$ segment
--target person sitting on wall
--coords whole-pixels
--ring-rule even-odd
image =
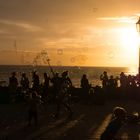
[[[120,107],[116,107],[113,109],[112,118],[112,119],[104,131],[101,135],[100,140],[117,140],[117,139],[116,137],[117,133],[126,120],[127,114],[126,110],[124,108]]]

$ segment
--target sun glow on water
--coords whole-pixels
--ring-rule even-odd
[[[128,70],[127,74],[130,75],[128,74],[133,75],[137,75],[138,73],[138,68],[136,67],[129,67]]]

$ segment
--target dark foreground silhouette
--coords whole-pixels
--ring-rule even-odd
[[[95,139],[99,140],[101,135],[106,128],[109,123],[111,118],[112,118],[112,111],[114,107],[119,106],[120,106],[126,109],[128,114],[129,115],[137,111],[139,114],[140,110],[140,103],[135,101],[117,100],[119,101],[109,101],[105,103],[107,104],[102,105],[98,105],[92,104],[89,105],[81,103],[76,103],[72,106],[74,114],[71,118],[67,118],[67,113],[65,109],[61,110],[60,116],[57,118],[53,118],[52,115],[53,114],[55,109],[55,105],[50,104],[46,106],[46,108],[42,107],[44,106],[39,106],[38,126],[34,125],[28,126],[28,108],[27,104],[23,103],[19,103],[3,104],[0,107],[0,112],[2,112],[0,116],[1,121],[0,128],[1,137],[7,139],[5,138],[12,140],[18,139],[25,140],[29,140],[33,139],[38,140],[42,139],[57,140],[65,140],[78,139],[82,140]],[[139,121],[135,121],[135,119],[132,119],[132,120],[124,124],[118,132],[117,134],[117,138],[122,138],[130,140],[130,139],[135,140],[139,140],[140,128],[140,126]]]
[[[17,86],[17,81],[14,72],[11,79],[9,80],[13,81],[9,87],[0,87],[0,115],[0,139],[8,139],[13,140],[17,139],[24,140],[38,140],[42,139],[53,140],[69,140],[73,139],[88,140],[88,139],[99,140],[101,136],[106,129],[109,124],[112,117],[112,111],[114,107],[119,106],[126,109],[127,113],[128,120],[118,131],[117,136],[118,140],[121,139],[126,139],[139,140],[140,128],[139,120],[140,120],[138,115],[140,111],[140,89],[131,79],[128,85],[128,79],[122,72],[122,79],[120,88],[117,86],[116,82],[113,77],[107,78],[108,77],[106,72],[100,77],[103,82],[103,87],[98,86],[92,87],[89,83],[86,75],[83,75],[81,82],[81,88],[76,88],[72,86],[72,83],[66,70],[61,77],[57,74],[51,79],[47,76],[46,82],[47,87],[43,85],[39,85],[39,81],[38,77],[34,72],[33,77],[33,84],[32,88],[29,88],[28,81],[26,86],[23,82],[23,87]],[[53,86],[48,86],[48,82],[47,80],[51,80]],[[22,76],[25,78],[25,75]],[[34,120],[34,124],[32,123]]]

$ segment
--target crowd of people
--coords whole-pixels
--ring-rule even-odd
[[[62,106],[67,109],[68,114],[68,118],[69,118],[73,115],[73,111],[69,100],[70,99],[73,86],[72,81],[69,76],[69,72],[67,71],[63,71],[60,76],[60,74],[56,72],[55,74],[54,72],[52,77],[51,77],[46,73],[43,74],[44,78],[44,81],[41,85],[39,76],[35,70],[32,74],[32,84],[30,84],[30,82],[27,76],[26,77],[26,73],[22,73],[21,77],[19,82],[16,76],[16,72],[11,73],[13,74],[9,78],[9,89],[11,100],[15,99],[18,93],[19,85],[20,83],[20,90],[22,94],[23,99],[27,102],[29,106],[28,113],[28,126],[31,126],[33,119],[36,127],[38,124],[38,104],[43,104],[47,102],[48,97],[50,93],[52,96],[51,100],[56,106],[56,110],[52,117],[57,119],[60,115],[60,111],[61,113]],[[117,88],[119,87],[123,89],[125,89],[139,87],[139,81],[138,76],[127,75],[122,72],[120,73],[120,77],[116,77],[115,79],[113,75],[109,76],[108,77],[108,73],[105,71],[100,75],[100,79],[102,82],[102,87],[98,86],[94,87],[92,87],[86,74],[83,74],[80,81],[81,92],[82,98],[84,101],[88,101],[90,96],[89,95],[93,93],[96,94],[96,92],[101,92],[101,88],[103,92],[104,91]],[[132,115],[128,117],[125,109],[121,107],[117,107],[113,109],[112,118],[108,125],[104,131],[101,135],[100,139],[103,140],[109,139],[111,140],[115,139],[116,134],[124,123],[132,121],[139,122],[140,118],[140,117],[136,115]],[[50,85],[51,82],[51,87]]]
[[[15,89],[20,85],[23,89],[33,88],[31,89],[38,91],[40,86],[41,85],[43,84],[46,89],[48,89],[50,85],[50,83],[53,84],[54,87],[58,86],[56,81],[58,81],[58,79],[62,77],[62,73],[61,75],[58,73],[53,73],[53,77],[51,79],[50,76],[46,73],[45,72],[43,76],[44,78],[44,82],[42,83],[40,83],[40,79],[38,73],[37,75],[37,71],[33,71],[35,72],[32,72],[32,82],[31,87],[29,87],[30,83],[28,77],[27,78],[26,73],[22,73],[20,81],[19,82],[16,76],[16,72],[13,72],[10,78],[9,79],[9,87]],[[114,77],[113,75],[108,76],[108,74],[105,70],[100,76],[100,80],[102,81],[102,88],[113,87],[120,87],[124,88],[133,87],[138,87],[139,85],[139,79],[138,75],[135,76],[131,75],[127,75],[123,72],[121,72],[119,78],[118,76]],[[81,78],[80,85],[81,88],[87,89],[91,87],[92,85],[88,84],[90,83],[86,74],[83,74]],[[72,86],[72,82],[70,78],[69,79],[69,80]],[[67,72],[68,74],[68,71]]]
[[[36,70],[32,73],[32,84],[30,84],[30,82],[27,76],[26,77],[26,73],[22,73],[21,77],[19,82],[16,76],[16,72],[11,73],[13,74],[9,78],[9,88],[10,96],[11,100],[15,100],[17,96],[18,94],[19,96],[19,84],[20,86],[20,92],[23,100],[24,100],[28,101],[29,105],[29,125],[31,124],[31,120],[34,119],[35,121],[36,126],[37,124],[37,104],[40,103],[44,104],[49,101],[48,100],[48,96],[52,95],[51,96],[51,100],[56,106],[56,111],[53,116],[53,117],[57,118],[59,115],[61,110],[61,106],[63,106],[67,109],[69,113],[69,118],[73,114],[70,103],[69,99],[71,98],[71,94],[72,90],[70,90],[74,88],[72,81],[69,76],[69,72],[67,71],[62,72],[61,74],[56,72],[55,74],[54,72],[52,77],[51,77],[46,73],[43,74],[44,78],[44,82],[42,83],[41,84],[39,76]],[[101,93],[102,91],[108,89],[106,90],[114,91],[111,89],[117,89],[115,88],[121,87],[122,89],[129,88],[138,87],[139,83],[138,82],[138,76],[125,75],[122,71],[120,74],[120,77],[113,78],[115,77],[113,75],[109,76],[107,72],[105,71],[100,75],[100,79],[102,82],[102,87],[98,86],[94,87],[92,87],[86,74],[83,74],[80,81],[81,92],[80,94],[81,100],[85,102],[89,102],[91,96],[89,95],[92,94]],[[101,102],[101,97],[100,100]]]
[[[107,75],[109,74],[105,71],[100,75],[100,79],[102,84],[101,86],[98,85],[94,87],[93,88],[89,81],[86,74],[83,74],[82,78],[81,79],[81,88],[84,90],[82,90],[85,96],[84,99],[88,98],[86,96],[86,95],[91,94],[95,93],[94,94],[94,95],[97,94],[105,93],[106,95],[111,94],[113,95],[114,93],[118,93],[118,90],[120,94],[122,92],[126,94],[128,94],[132,92],[134,93],[138,91],[140,86],[139,81],[139,77],[137,74],[136,76],[132,75],[128,75],[123,72],[121,72],[119,76]]]
[[[61,96],[63,92],[66,93],[70,93],[69,91],[74,87],[72,83],[72,81],[69,76],[69,72],[67,71],[62,72],[61,74],[56,72],[55,74],[54,71],[51,78],[47,73],[43,73],[44,81],[42,84],[40,81],[39,75],[38,75],[37,71],[33,71],[35,72],[32,72],[32,79],[31,84],[26,74],[27,73],[22,73],[20,80],[19,82],[16,76],[16,72],[13,72],[11,76],[10,78],[9,76],[9,89],[11,96],[15,96],[20,86],[20,89],[24,95],[30,91],[36,92],[41,96],[45,103],[45,100],[51,92],[52,99],[54,102],[56,98]],[[139,87],[139,80],[138,76],[127,75],[122,72],[121,72],[119,77],[115,77],[115,79],[113,75],[108,76],[108,74],[105,70],[100,76],[100,79],[102,83],[102,86],[96,85],[98,86],[92,87],[86,74],[83,74],[80,81],[81,93],[81,98],[82,96],[85,100],[89,94],[98,92],[98,93],[102,90],[109,90],[111,93],[119,87],[122,89],[133,89],[137,87]]]
[[[131,75],[127,75],[123,72],[120,73],[120,77],[118,77],[114,78],[112,74],[110,77],[110,79],[106,71],[104,71],[102,75],[101,73],[100,79],[102,80],[102,86],[103,88],[110,87],[119,87],[119,85],[118,81],[120,81],[120,87],[125,88],[131,87],[135,87],[139,86],[139,79],[138,75],[135,76]]]
[[[63,106],[67,109],[69,113],[68,117],[71,117],[73,113],[68,100],[69,96],[69,90],[72,86],[72,82],[70,78],[69,79],[68,71],[64,71],[60,76],[59,73],[53,73],[53,77],[51,79],[46,72],[45,74],[44,72],[44,80],[43,84],[40,84],[40,80],[38,75],[36,71],[35,70],[32,74],[32,84],[30,88],[29,84],[30,86],[29,80],[25,73],[22,73],[21,78],[21,80],[18,82],[15,71],[14,71],[9,79],[9,85],[10,99],[14,101],[19,94],[18,90],[19,88],[19,83],[20,81],[20,92],[23,100],[28,102],[29,104],[29,124],[28,124],[30,127],[32,119],[34,119],[35,123],[36,126],[38,121],[37,108],[37,104],[39,103],[43,104],[45,103],[50,92],[51,92],[52,96],[52,100],[56,105],[56,111],[53,116],[53,117],[57,118],[59,116],[61,108],[61,106]],[[50,87],[50,86],[50,81],[52,85],[52,87]]]

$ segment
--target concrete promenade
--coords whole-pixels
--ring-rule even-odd
[[[76,103],[72,106],[74,113],[72,117],[73,118],[67,118],[67,112],[63,108],[60,117],[56,119],[52,118],[52,113],[54,112],[55,108],[55,107],[51,105],[47,105],[46,108],[40,106],[39,113],[39,123],[36,127],[33,125],[30,127],[27,126],[27,108],[26,104],[12,104],[0,105],[0,140],[99,140],[99,138],[101,134],[104,130],[110,119],[112,110],[116,106],[120,106],[125,107],[129,114],[135,111],[136,111],[140,112],[140,102],[128,101],[109,101],[103,105],[87,104]],[[122,139],[123,140],[139,140],[140,130],[140,124],[125,124],[121,129],[119,133],[118,134],[118,138]]]

